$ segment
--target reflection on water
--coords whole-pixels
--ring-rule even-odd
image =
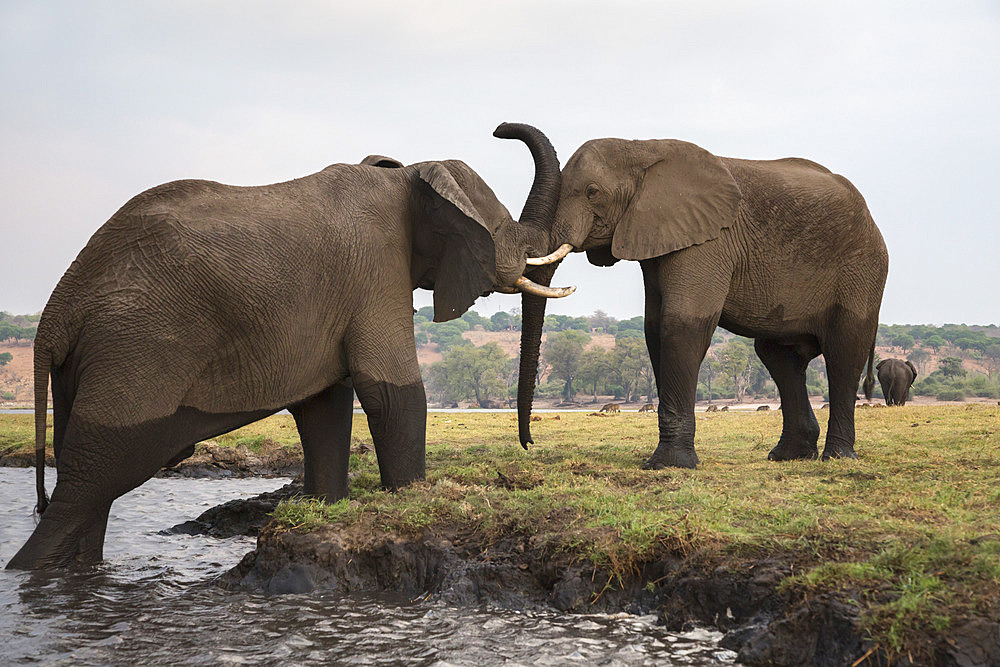
[[[212,579],[234,565],[254,544],[252,537],[223,539],[157,533],[220,502],[278,488],[286,479],[199,480],[195,479],[154,479],[115,503],[109,524],[103,566],[86,571],[59,575],[0,571],[0,664],[40,661],[47,664],[97,665],[131,663],[192,664],[243,663],[265,664],[398,663],[449,665],[504,664],[681,664],[700,665],[733,664],[734,654],[716,647],[718,632],[668,633],[655,625],[654,618],[625,615],[579,615],[457,608],[384,596],[341,596],[317,593],[268,597],[225,591],[213,585]],[[32,530],[33,470],[0,468],[0,562],[6,564]]]

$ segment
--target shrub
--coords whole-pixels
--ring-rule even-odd
[[[7,400],[14,400],[16,397],[16,393],[9,391],[2,391],[0,394],[0,399]]]
[[[938,400],[945,401],[962,401],[965,397],[965,392],[959,389],[949,388],[951,389],[945,389],[939,392],[936,397]]]

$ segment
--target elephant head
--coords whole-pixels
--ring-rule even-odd
[[[560,178],[558,161],[551,145],[541,132],[529,125],[505,123],[503,137],[522,140],[529,148],[535,163],[535,178],[519,220],[514,220],[482,178],[463,161],[453,160],[419,163],[406,168],[397,160],[381,155],[369,155],[360,164],[391,169],[415,170],[417,178],[422,184],[416,197],[429,223],[414,227],[414,261],[411,269],[413,286],[434,290],[434,320],[440,322],[460,317],[478,297],[494,291],[530,295],[541,300],[569,296],[576,288],[550,288],[547,281],[540,285],[523,275],[525,270],[538,262],[534,257],[548,242],[548,229],[558,193]]]
[[[610,266],[620,260],[643,260],[669,253],[716,238],[734,222],[741,197],[740,188],[720,159],[694,144],[675,140],[631,141],[619,139],[599,139],[587,142],[572,155],[563,170],[559,196],[546,249],[559,259],[572,250],[587,252],[588,260],[597,266]],[[525,358],[537,362],[545,304],[544,299],[525,303],[522,313],[522,370],[519,380],[519,429],[522,446],[531,441],[529,418],[535,373],[524,367]],[[542,277],[550,280],[555,264],[550,264]],[[522,396],[528,397],[522,409]]]

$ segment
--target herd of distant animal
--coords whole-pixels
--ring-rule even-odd
[[[645,304],[645,337],[660,402],[641,408],[658,416],[658,440],[644,468],[696,467],[694,407],[699,369],[717,325],[751,339],[780,394],[784,426],[768,460],[817,459],[820,430],[806,391],[805,372],[810,359],[824,355],[829,385],[829,423],[821,459],[856,458],[854,409],[859,376],[870,401],[878,315],[888,268],[887,249],[861,194],[848,180],[806,159],[751,160],[720,157],[686,141],[597,139],[584,143],[561,167],[555,150],[541,131],[528,125],[503,123],[493,135],[523,141],[534,159],[535,177],[520,217],[516,221],[478,174],[459,159],[404,164],[385,155],[371,155],[357,164],[335,164],[305,178],[259,187],[236,187],[203,180],[176,181],[139,193],[100,227],[57,284],[40,318],[34,348],[37,527],[7,567],[37,569],[100,561],[111,503],[161,470],[192,455],[196,444],[287,408],[294,418],[304,451],[304,493],[331,501],[346,497],[354,394],[368,418],[383,487],[393,489],[425,477],[426,399],[416,355],[412,319],[413,289],[432,289],[435,322],[460,317],[478,297],[495,291],[521,294],[522,326],[518,402],[518,438],[527,450],[546,300],[567,296],[575,289],[550,287],[558,263],[570,252],[583,252],[595,267],[635,260],[641,266]],[[49,379],[53,397],[53,442],[58,475],[50,500],[43,485]],[[906,381],[884,365],[894,403]]]

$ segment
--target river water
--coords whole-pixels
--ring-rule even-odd
[[[115,664],[289,664],[548,665],[561,664],[640,665],[653,664],[706,665],[735,664],[735,654],[717,647],[719,633],[700,630],[673,634],[656,625],[654,616],[589,615],[460,608],[383,596],[345,596],[317,593],[266,597],[223,590],[212,582],[254,547],[254,538],[221,539],[159,533],[221,502],[279,488],[287,479],[200,480],[196,479],[153,479],[115,503],[108,526],[104,564],[90,570],[56,575],[0,570],[0,664],[102,665]],[[5,565],[31,532],[34,497],[33,470],[0,468],[0,564]],[[49,470],[49,490],[54,483],[54,471]]]

